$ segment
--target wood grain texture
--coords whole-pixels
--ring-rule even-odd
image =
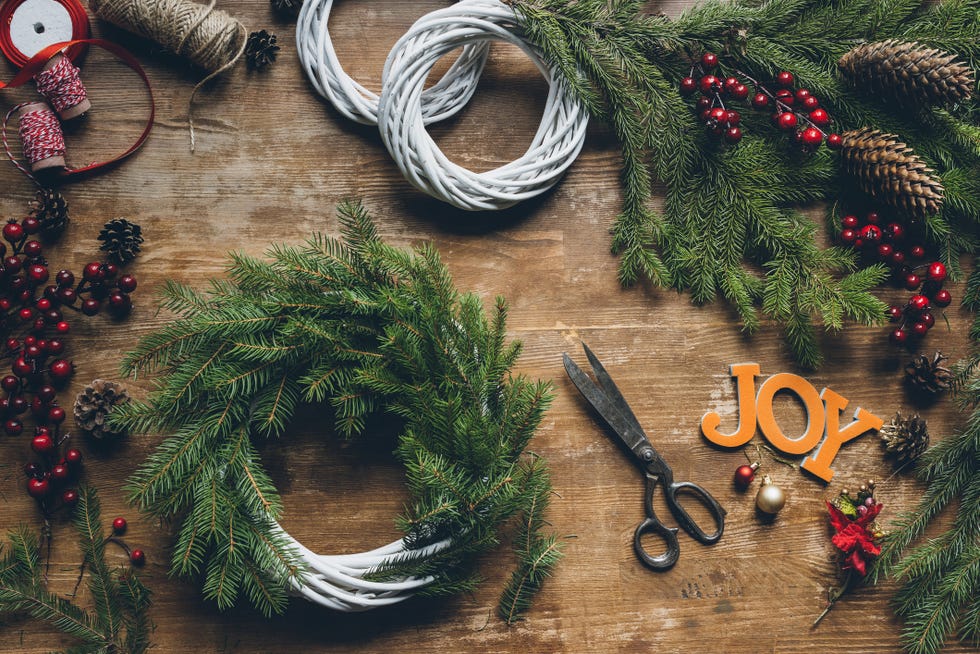
[[[790,496],[777,521],[761,523],[753,510],[754,492],[736,493],[730,477],[745,456],[711,447],[698,433],[699,418],[708,410],[722,411],[724,429],[736,421],[729,363],[756,360],[765,374],[795,370],[778,330],[767,324],[750,338],[739,331],[733,312],[721,304],[699,307],[672,291],[618,287],[608,231],[619,208],[618,149],[608,130],[593,124],[582,155],[553,193],[498,214],[466,214],[414,193],[401,178],[374,130],[346,122],[312,93],[296,60],[293,25],[274,16],[264,0],[222,2],[251,29],[267,27],[278,33],[282,49],[278,64],[260,75],[239,66],[200,95],[196,154],[188,152],[186,101],[201,73],[159,48],[96,21],[95,32],[129,46],[144,64],[157,94],[158,114],[150,140],[138,155],[114,171],[66,187],[73,223],[64,238],[48,252],[52,265],[80,269],[97,251],[96,233],[105,220],[122,215],[142,224],[148,242],[133,269],[141,281],[132,318],[118,325],[102,317],[76,321],[70,348],[79,373],[61,402],[68,404],[84,383],[96,377],[117,378],[120,353],[168,319],[154,310],[153,294],[167,278],[195,284],[222,273],[227,249],[259,254],[273,241],[297,242],[314,230],[337,233],[333,207],[343,197],[363,197],[387,240],[400,245],[434,242],[461,286],[489,299],[500,293],[511,301],[510,335],[526,342],[520,372],[556,381],[557,398],[531,448],[549,460],[557,494],[549,517],[557,532],[568,537],[565,557],[524,622],[509,628],[492,616],[498,594],[510,572],[511,556],[504,547],[480,562],[485,582],[472,596],[420,601],[365,615],[337,615],[296,600],[285,615],[267,621],[244,609],[222,613],[200,598],[197,586],[167,578],[169,531],[127,508],[120,486],[160,437],[135,435],[110,454],[89,452],[84,477],[101,490],[106,522],[118,514],[130,518],[129,542],[147,550],[146,583],[154,590],[155,645],[160,652],[640,652],[897,652],[900,627],[887,608],[893,585],[860,589],[844,601],[815,632],[809,629],[834,578],[823,500],[870,477],[885,480],[892,471],[874,434],[845,446],[836,461],[837,478],[829,486],[770,460],[766,469]],[[399,466],[384,452],[331,440],[323,417],[310,407],[285,439],[264,446],[264,459],[284,496],[286,528],[314,551],[335,552],[368,549],[398,535],[392,523],[405,497]],[[701,482],[729,509],[726,536],[710,549],[681,536],[681,561],[668,573],[651,573],[632,555],[632,530],[642,515],[640,475],[601,430],[562,371],[560,353],[577,349],[582,338],[600,355],[678,478]],[[519,155],[533,136],[547,90],[533,66],[514,48],[496,45],[474,101],[457,118],[431,130],[451,158],[475,169],[491,168]],[[900,384],[904,356],[887,349],[884,329],[851,328],[825,338],[828,362],[809,378],[883,417],[914,409]],[[102,53],[92,51],[83,71],[96,110],[69,134],[70,161],[81,164],[122,148],[139,130],[147,99],[134,74]],[[377,90],[386,51],[418,15],[446,4],[438,0],[339,2],[330,25],[341,59],[354,77]],[[33,502],[22,492],[21,466],[30,453],[25,437],[0,439],[0,528],[37,520]],[[2,651],[45,652],[65,645],[45,627],[22,620],[3,626]],[[57,523],[52,576],[54,588],[70,591],[79,558],[69,528]],[[0,166],[0,210],[5,217],[21,216],[33,191],[28,181],[7,165]],[[958,358],[966,352],[968,315],[955,308],[948,311],[952,332],[938,327],[925,343]],[[887,517],[914,505],[923,487],[903,473],[879,486]],[[935,436],[950,433],[961,419],[946,402],[920,408]],[[799,409],[782,402],[778,411],[787,432],[802,425]],[[674,15],[693,0],[674,0],[655,7]],[[13,91],[1,97],[5,108],[27,94]],[[148,388],[142,380],[129,386],[138,395]]]

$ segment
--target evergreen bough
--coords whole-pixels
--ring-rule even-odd
[[[304,577],[296,555],[272,527],[283,511],[280,499],[258,456],[260,441],[284,434],[298,406],[304,402],[327,404],[333,415],[336,431],[346,437],[368,437],[367,418],[382,412],[399,420],[397,458],[404,464],[411,498],[398,523],[412,547],[420,548],[448,537],[453,545],[434,557],[411,557],[377,572],[374,577],[435,576],[426,594],[453,593],[473,587],[473,557],[498,545],[499,529],[515,517],[517,568],[498,609],[507,621],[516,620],[560,556],[557,538],[542,533],[551,486],[543,460],[524,453],[551,399],[551,385],[510,374],[521,349],[519,342],[505,343],[506,305],[501,297],[488,318],[477,295],[459,293],[433,247],[406,252],[384,244],[360,204],[341,205],[342,240],[315,235],[302,247],[274,246],[267,260],[232,254],[228,280],[213,281],[204,293],[173,283],[166,286],[164,307],[177,318],[145,338],[124,362],[126,373],[157,372],[157,387],[146,402],[130,402],[112,413],[113,424],[136,433],[162,432],[168,435],[131,478],[128,488],[133,502],[148,514],[176,522],[177,536],[171,563],[172,574],[202,578],[204,594],[225,609],[244,597],[266,615],[285,609],[287,581]]]
[[[84,557],[83,569],[88,571],[88,586],[94,606],[88,612],[71,601],[49,592],[45,587],[38,536],[25,526],[10,533],[6,555],[0,560],[0,614],[26,614],[37,620],[48,622],[60,631],[78,640],[80,644],[66,650],[64,654],[143,654],[150,646],[149,636],[153,628],[147,613],[150,603],[150,592],[130,569],[112,569],[105,561],[105,537],[101,523],[100,507],[95,489],[82,487],[79,491],[79,501],[76,507],[73,521]]]
[[[811,368],[821,363],[817,326],[838,331],[846,318],[873,325],[884,320],[884,305],[870,292],[887,274],[881,265],[856,271],[856,253],[835,247],[821,249],[815,242],[816,225],[795,209],[818,200],[836,199],[851,183],[840,175],[837,157],[824,149],[813,155],[804,155],[758,111],[743,113],[743,138],[738,147],[726,147],[696,122],[691,104],[678,93],[679,80],[690,74],[692,61],[706,51],[718,52],[724,76],[739,70],[761,80],[771,80],[779,70],[791,70],[800,86],[811,90],[835,120],[835,132],[870,127],[898,135],[940,175],[947,194],[941,213],[926,220],[927,235],[955,273],[959,254],[977,251],[977,221],[980,216],[980,131],[976,97],[952,108],[910,108],[868,97],[841,79],[837,61],[857,43],[895,38],[915,42],[956,55],[975,69],[980,61],[980,0],[945,0],[935,3],[912,0],[706,0],[674,20],[642,13],[642,0],[505,0],[517,12],[526,36],[541,49],[565,86],[583,102],[592,115],[612,126],[622,145],[624,204],[613,229],[612,250],[622,256],[618,275],[625,286],[646,278],[655,284],[689,290],[695,303],[713,301],[719,294],[736,308],[746,331],[756,330],[764,316],[783,324],[791,350],[800,363]],[[667,186],[661,213],[650,207],[652,176]]]

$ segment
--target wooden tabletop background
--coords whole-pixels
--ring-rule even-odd
[[[647,287],[619,288],[609,234],[620,200],[617,144],[605,127],[593,123],[582,155],[552,193],[499,214],[468,214],[413,192],[388,156],[375,129],[349,123],[314,94],[297,63],[293,22],[274,15],[265,0],[220,2],[250,28],[276,31],[282,48],[276,65],[260,74],[239,66],[199,94],[197,152],[189,153],[186,121],[189,92],[203,74],[160,48],[95,20],[94,32],[129,47],[146,68],[158,102],[152,135],[142,151],[116,170],[64,187],[73,221],[59,243],[47,251],[53,268],[79,268],[97,256],[96,235],[103,222],[121,215],[144,226],[145,250],[132,269],[141,282],[129,320],[75,319],[69,348],[78,373],[60,402],[69,406],[83,384],[97,377],[117,379],[120,354],[168,319],[155,311],[155,293],[168,278],[196,284],[222,274],[228,249],[260,254],[274,241],[297,242],[314,231],[336,234],[335,203],[346,197],[363,198],[387,240],[405,247],[431,240],[439,248],[460,287],[511,301],[510,336],[526,343],[518,371],[556,382],[557,398],[530,447],[550,463],[556,495],[548,518],[566,540],[565,557],[523,621],[509,628],[495,617],[494,607],[513,560],[505,546],[480,563],[485,581],[473,595],[408,603],[368,614],[340,615],[295,599],[285,615],[267,620],[245,608],[223,612],[201,598],[198,585],[167,577],[171,532],[128,507],[121,487],[161,436],[136,434],[110,452],[87,452],[84,479],[100,489],[106,522],[121,514],[132,524],[125,539],[148,553],[143,577],[154,593],[155,647],[162,652],[639,652],[896,652],[901,627],[888,608],[894,585],[859,589],[844,600],[816,630],[809,629],[835,579],[824,500],[870,477],[884,481],[892,472],[875,433],[844,446],[829,485],[768,459],[765,469],[788,494],[787,506],[772,523],[762,523],[754,511],[754,491],[736,492],[731,476],[747,455],[713,448],[699,434],[699,418],[709,409],[722,413],[724,429],[735,424],[736,403],[727,370],[730,363],[753,361],[767,374],[796,370],[778,329],[767,325],[750,337],[741,333],[733,312],[723,304],[695,307],[686,295]],[[286,529],[315,551],[337,553],[368,549],[398,537],[393,521],[405,498],[401,469],[386,452],[372,452],[331,438],[323,415],[311,407],[282,440],[264,446],[264,459],[284,497]],[[707,548],[682,535],[680,561],[670,572],[651,572],[634,558],[631,532],[643,515],[641,475],[595,422],[561,368],[561,352],[576,352],[580,338],[588,342],[614,375],[650,436],[678,476],[707,486],[729,511],[722,542]],[[450,158],[474,169],[487,170],[520,156],[537,127],[547,87],[532,66],[516,48],[496,44],[475,98],[458,117],[431,130]],[[910,356],[888,348],[885,328],[852,327],[824,339],[828,362],[807,378],[882,417],[918,409],[927,417],[935,439],[952,432],[963,420],[947,400],[917,408],[903,389],[901,367]],[[138,133],[147,110],[147,97],[135,75],[102,51],[91,51],[82,71],[95,109],[69,136],[69,161],[79,165],[122,149]],[[416,18],[445,4],[444,0],[338,2],[329,24],[341,60],[353,77],[377,90],[387,50]],[[24,492],[21,466],[29,457],[28,438],[0,438],[0,528],[40,522],[34,503]],[[41,653],[70,645],[45,625],[17,619],[3,626],[0,650]],[[79,552],[63,518],[55,523],[52,588],[67,594],[76,579]],[[954,306],[922,346],[959,357],[966,353],[968,314]],[[0,167],[0,216],[20,218],[33,194],[31,183],[8,164]],[[904,472],[878,485],[886,519],[914,505],[924,487]],[[776,413],[786,433],[800,433],[804,412],[791,399],[778,398]],[[674,0],[651,8],[675,15],[694,0]],[[29,95],[5,91],[3,109]],[[127,564],[123,552],[110,549],[114,563]],[[136,396],[147,391],[143,381],[129,385]]]

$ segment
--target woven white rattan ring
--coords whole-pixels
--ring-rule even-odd
[[[382,139],[404,175],[416,188],[464,210],[500,210],[547,191],[558,181],[580,152],[585,139],[588,116],[586,109],[560,83],[539,52],[525,40],[513,10],[498,0],[464,0],[452,6],[432,12],[417,21],[393,48],[385,65],[378,118]],[[439,59],[460,46],[495,40],[504,41],[518,46],[531,58],[548,82],[549,91],[541,123],[527,151],[517,160],[487,172],[473,172],[450,161],[425,130],[424,87],[427,76]]]
[[[349,119],[364,124],[377,125],[379,96],[353,79],[343,70],[333,46],[328,29],[328,21],[334,0],[307,0],[303,5],[297,21],[296,39],[298,55],[304,70],[317,92]],[[438,82],[424,92],[421,102],[424,123],[428,124],[448,118],[460,110],[469,100],[475,90],[487,58],[489,43],[477,42],[464,46],[460,55]]]

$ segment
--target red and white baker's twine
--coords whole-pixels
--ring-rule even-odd
[[[87,92],[80,78],[79,68],[74,65],[68,57],[61,56],[55,65],[48,70],[43,70],[34,75],[38,91],[59,114],[78,105],[87,99]]]
[[[21,116],[19,126],[19,133],[24,149],[24,156],[31,165],[56,156],[65,156],[65,142],[59,118],[51,108],[46,106],[42,108],[26,112]]]
[[[380,96],[373,93],[349,77],[340,66],[327,29],[332,0],[306,0],[299,15],[296,36],[299,59],[314,88],[342,114],[360,123],[378,124],[384,144],[406,178],[419,190],[462,209],[474,211],[503,209],[547,191],[555,185],[581,151],[589,115],[581,103],[568,92],[547,65],[541,53],[524,39],[523,31],[512,8],[498,0],[465,0],[422,17],[395,45],[385,63]],[[470,100],[485,63],[490,40],[509,42],[523,49],[549,83],[549,92],[540,126],[527,151],[518,160],[489,171],[477,173],[451,162],[424,129],[426,125],[454,115]],[[461,47],[463,52],[439,81],[427,89],[424,84],[439,58]]]

